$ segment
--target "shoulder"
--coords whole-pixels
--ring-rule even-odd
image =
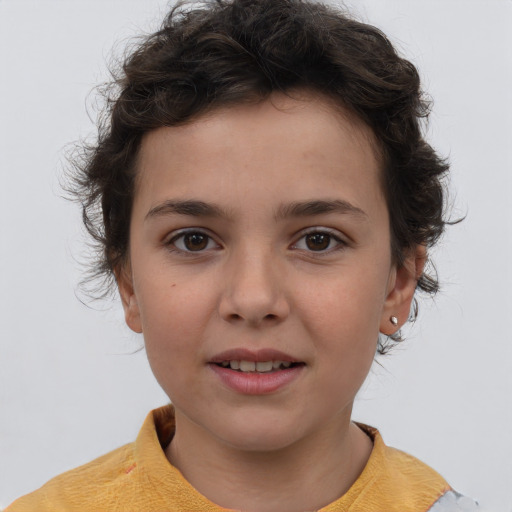
[[[169,414],[168,407],[149,412],[135,442],[120,447],[84,465],[55,477],[37,490],[18,499],[7,508],[5,512],[51,512],[82,512],[86,510],[116,511],[123,510],[136,499],[144,499],[143,484],[147,479],[147,469],[141,461],[141,453],[150,454],[144,458],[156,459],[163,457],[155,419],[165,424],[163,430],[164,435],[169,435],[170,429],[167,425],[172,423],[172,417],[165,421]]]
[[[404,489],[408,489],[408,492],[420,499],[428,495],[429,499],[438,496],[430,508],[427,509],[428,512],[481,512],[477,502],[470,498],[462,495],[452,489],[442,476],[429,466],[418,459],[404,452],[390,447],[386,447],[386,451],[391,463],[392,474],[396,476],[395,469],[399,472],[402,481],[401,485],[405,485]]]
[[[50,481],[38,490],[15,501],[5,512],[82,512],[86,511],[119,512],[176,510],[211,511],[219,512],[219,508],[197,492],[169,462],[166,458],[164,448],[173,436],[175,426],[173,410],[169,405],[149,413],[134,443],[128,444],[109,453],[85,465],[63,474]]]
[[[63,511],[93,509],[101,502],[103,507],[107,498],[115,499],[116,489],[124,487],[125,481],[129,478],[131,470],[134,466],[134,444],[132,443],[119,448],[84,465],[64,473],[49,481],[39,489],[18,499],[7,508],[4,512],[14,512],[35,511],[44,512],[48,511],[57,512]]]
[[[377,429],[359,423],[360,428],[372,439],[374,447],[366,468],[372,472],[374,479],[381,485],[398,493],[400,489],[411,494],[429,495],[436,499],[451,488],[444,478],[435,470],[417,458],[398,449],[386,445],[382,437]]]
[[[422,461],[402,451],[386,445],[377,429],[361,424],[357,425],[372,439],[374,447],[366,466],[359,478],[341,501],[346,500],[350,503],[354,512],[364,512],[368,510],[395,512],[472,512],[480,509],[476,508],[476,503],[456,493],[440,474]],[[339,510],[335,506],[331,510]]]

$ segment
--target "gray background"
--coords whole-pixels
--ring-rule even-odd
[[[91,88],[106,77],[105,63],[115,42],[120,53],[128,37],[156,27],[166,8],[165,0],[73,0],[0,0],[0,504],[0,508],[54,476],[134,439],[147,411],[167,401],[151,375],[143,350],[133,354],[142,342],[125,327],[119,304],[83,306],[74,295],[80,276],[80,262],[86,254],[77,207],[59,198],[58,174],[63,164],[63,150],[69,142],[90,133],[93,127],[85,111],[95,103]],[[417,64],[435,104],[428,131],[431,142],[452,161],[453,216],[468,214],[465,222],[449,229],[435,255],[444,290],[435,301],[422,301],[419,321],[408,332],[408,342],[373,370],[357,401],[354,418],[380,427],[386,442],[416,455],[441,472],[458,491],[478,498],[489,510],[512,511],[512,398],[512,340],[508,325],[512,316],[511,286],[512,222],[512,100],[512,2],[508,0],[398,0],[353,0],[347,3],[363,18],[382,28],[407,57]]]

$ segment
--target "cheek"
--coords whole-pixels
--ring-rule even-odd
[[[375,313],[371,319],[367,311],[354,301],[347,307],[333,300],[322,311],[318,311],[318,315],[315,321],[310,321],[317,333],[311,335],[315,343],[315,349],[318,359],[318,372],[322,375],[323,389],[324,394],[333,393],[333,390],[338,390],[340,401],[339,405],[344,406],[353,399],[365,380],[372,365],[376,354],[379,332],[379,317]]]
[[[159,381],[163,370],[178,370],[196,357],[201,348],[206,326],[214,310],[214,302],[213,297],[209,296],[203,288],[196,290],[187,283],[162,279],[158,282],[170,284],[159,284],[155,282],[140,289],[140,296],[144,298],[139,303],[143,332],[148,359]]]
[[[160,304],[158,309],[152,309],[150,315],[145,317],[143,325],[143,332],[146,355],[153,374],[159,384],[172,402],[180,401],[179,396],[180,392],[185,390],[189,393],[193,394],[200,391],[197,382],[191,377],[201,370],[202,359],[198,357],[201,346],[200,341],[203,335],[198,323],[187,318],[188,311],[184,311],[179,302],[168,302],[169,308],[162,309]]]
[[[327,331],[345,338],[365,340],[369,336],[372,340],[377,337],[379,331],[380,319],[385,300],[387,285],[387,274],[382,273],[371,277],[367,271],[360,275],[352,270],[352,271],[330,276],[320,282],[312,282],[310,286],[305,286],[300,290],[295,290],[296,302],[301,311],[300,315],[311,329],[318,332]]]
[[[311,293],[303,292],[297,302],[300,312],[301,323],[313,341],[315,351],[322,360],[322,367],[329,369],[324,374],[332,377],[329,385],[341,385],[346,389],[357,390],[364,380],[373,362],[377,345],[383,300],[375,298],[384,295],[385,286],[363,287],[360,279],[333,279]],[[379,284],[381,279],[374,282]]]

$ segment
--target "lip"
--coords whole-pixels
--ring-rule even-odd
[[[209,362],[212,363],[220,363],[224,361],[238,360],[242,360],[254,362],[274,361],[303,362],[288,354],[271,348],[265,348],[254,351],[244,348],[236,348],[234,349],[227,350],[215,355]]]
[[[251,350],[244,348],[236,348],[227,350],[217,354],[208,361],[208,366],[221,381],[226,386],[237,393],[247,395],[264,395],[278,392],[299,378],[306,366],[304,362],[284,352],[270,348],[265,348],[257,350]],[[276,371],[262,373],[254,372],[241,372],[218,365],[224,361],[232,361],[232,360],[257,362],[274,361],[282,361],[300,364]]]
[[[224,385],[237,393],[247,395],[265,395],[278,392],[300,377],[305,367],[304,363],[289,368],[267,373],[247,372],[242,372],[219,366],[211,362],[208,366],[214,372]]]

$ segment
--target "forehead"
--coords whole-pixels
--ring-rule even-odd
[[[380,161],[373,132],[356,116],[327,98],[315,94],[297,93],[292,97],[282,94],[275,94],[265,101],[216,109],[183,126],[160,128],[144,136],[139,155],[135,203],[165,200],[166,195],[189,197],[198,193],[218,197],[229,191],[232,197],[236,186],[241,199],[256,193],[258,183],[273,187],[267,193],[269,200],[276,188],[284,198],[289,191],[292,182],[295,195],[325,195],[327,190],[343,189],[348,192],[347,184],[358,195],[371,194],[381,197],[380,174]]]

